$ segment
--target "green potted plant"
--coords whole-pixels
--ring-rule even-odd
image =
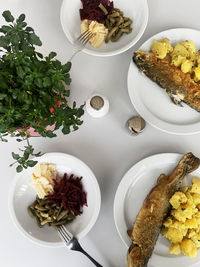
[[[83,105],[76,107],[75,101],[71,108],[67,102],[70,92],[66,85],[70,85],[71,81],[69,72],[71,67],[71,62],[63,64],[55,58],[56,52],[51,52],[46,58],[40,53],[36,51],[35,47],[42,45],[41,41],[32,28],[26,25],[24,13],[15,20],[10,11],[4,11],[2,15],[8,24],[4,25],[0,28],[0,118],[0,140],[6,142],[8,135],[15,137],[18,142],[25,141],[27,142],[20,154],[12,153],[12,156],[15,161],[12,165],[17,164],[16,170],[19,172],[25,168],[32,167],[38,162],[30,160],[30,156],[40,156],[42,152],[36,153],[30,143],[31,129],[41,136],[52,138],[56,136],[55,131],[61,127],[63,134],[67,134],[78,129],[82,122],[80,118],[83,114]],[[48,126],[54,127],[49,131]]]

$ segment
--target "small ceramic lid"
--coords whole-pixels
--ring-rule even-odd
[[[87,100],[86,105],[86,109],[89,114],[93,117],[95,118],[99,118],[104,116],[108,113],[109,109],[109,102],[107,98],[101,95],[96,94],[92,96],[92,97]]]
[[[146,125],[146,123],[144,119],[142,117],[138,116],[135,116],[131,118],[127,121],[127,126],[131,134],[137,134],[141,133],[144,129]]]

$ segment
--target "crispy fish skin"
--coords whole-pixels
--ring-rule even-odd
[[[163,220],[164,220],[170,207],[169,201],[173,194],[178,190],[179,190],[185,176],[199,167],[200,163],[200,159],[196,157],[191,153],[186,153],[188,154],[184,155],[172,173],[172,174],[168,176],[164,174],[161,174],[157,181],[157,184],[151,190],[144,201],[143,205],[138,214],[132,231],[131,238],[133,241],[129,249],[127,256],[127,263],[128,267],[143,267],[147,266],[148,261],[152,254],[155,245],[162,227]]]
[[[181,101],[185,102],[188,105],[200,113],[200,85],[194,82],[191,77],[189,73],[184,73],[178,68],[172,65],[168,60],[164,59],[158,59],[154,54],[142,51],[136,51],[133,56],[133,61],[142,72],[149,78],[156,83],[161,87],[164,88],[172,100],[176,104],[180,104]]]

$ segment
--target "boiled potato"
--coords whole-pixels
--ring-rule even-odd
[[[176,255],[178,255],[182,253],[190,258],[194,258],[197,254],[197,250],[200,246],[200,184],[200,178],[194,177],[190,186],[182,188],[181,191],[177,192],[171,197],[170,202],[172,209],[168,218],[163,222],[162,234],[172,243],[169,249],[169,253]]]
[[[152,45],[151,48],[151,52],[152,50],[153,54],[155,54],[157,58],[162,59],[166,57],[167,53],[171,52],[172,51],[172,47],[169,40],[166,38],[165,38],[159,41],[155,40]]]

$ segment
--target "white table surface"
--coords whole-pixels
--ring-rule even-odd
[[[76,156],[88,164],[97,177],[102,192],[102,203],[99,217],[95,225],[87,236],[81,240],[83,247],[105,267],[125,267],[126,249],[119,237],[114,224],[113,213],[113,201],[117,187],[124,173],[135,163],[145,157],[156,153],[167,152],[175,152],[184,153],[191,151],[200,157],[200,134],[193,136],[176,136],[164,133],[148,125],[143,133],[136,137],[130,136],[125,128],[126,121],[136,113],[129,99],[126,82],[129,63],[133,52],[148,38],[156,33],[170,28],[181,27],[200,28],[199,19],[200,2],[196,0],[148,0],[149,6],[149,21],[145,32],[138,44],[122,55],[105,58],[99,58],[80,53],[74,58],[71,73],[72,80],[71,89],[71,98],[81,104],[95,91],[104,94],[110,101],[110,113],[102,119],[93,119],[85,112],[84,123],[78,131],[66,136],[58,132],[58,137],[53,139],[35,138],[31,140],[36,149],[45,152],[65,152]],[[20,144],[9,138],[9,143],[0,143],[0,177],[1,181],[0,192],[0,204],[1,216],[0,225],[0,267],[45,267],[65,266],[72,267],[87,267],[94,266],[82,254],[62,248],[53,249],[42,247],[32,243],[17,231],[11,220],[8,210],[8,193],[16,170],[7,166],[12,162],[11,151],[17,151]],[[61,28],[60,21],[60,8],[62,0],[1,0],[0,13],[7,9],[11,10],[15,16],[23,12],[27,15],[27,21],[41,38],[43,45],[42,52],[54,51],[58,53],[58,58],[64,62],[71,54],[72,47],[66,38]]]

